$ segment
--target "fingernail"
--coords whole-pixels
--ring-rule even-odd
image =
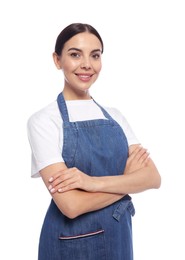
[[[58,192],[62,192],[62,191],[61,187],[59,190],[58,188]]]
[[[55,192],[55,188],[53,188],[49,191],[52,193]]]
[[[50,177],[49,182],[52,182],[53,181],[53,177]]]
[[[52,185],[51,184],[48,188],[50,191],[52,189]]]

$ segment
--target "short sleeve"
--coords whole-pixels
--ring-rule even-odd
[[[57,121],[57,116],[54,117],[43,112],[36,113],[30,117],[27,123],[27,129],[28,137],[32,153],[31,164],[31,177],[40,177],[39,171],[44,168],[54,163],[60,162],[64,161],[61,154],[61,141],[62,135],[61,130],[62,132],[61,122]]]
[[[136,136],[131,127],[126,119],[119,110],[118,110],[114,108],[108,108],[106,109],[116,122],[121,126],[126,136],[128,143],[129,146],[133,144],[139,144],[139,142]]]

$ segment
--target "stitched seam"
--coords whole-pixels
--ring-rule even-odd
[[[74,239],[86,237],[96,235],[104,232],[104,230],[100,230],[98,231],[89,233],[73,236],[60,236],[59,239],[64,240]]]

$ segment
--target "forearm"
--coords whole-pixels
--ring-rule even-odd
[[[131,194],[141,192],[149,189],[158,188],[160,187],[160,177],[157,170],[154,166],[150,167],[145,167],[129,174],[116,176],[95,177],[96,186],[94,184],[95,190],[93,191],[98,192],[106,192],[124,194]]]
[[[76,190],[78,189],[94,193],[95,192],[99,192],[115,194],[131,194],[141,192],[147,190],[147,189],[158,188],[160,187],[161,179],[158,171],[156,167],[151,158],[149,158],[147,154],[143,148],[138,147],[130,154],[123,174],[119,175],[98,177],[92,177],[82,172],[78,169],[74,167],[73,168],[65,169],[53,175],[50,185],[48,187],[51,193],[65,193],[71,190]]]
[[[78,189],[75,189],[61,193],[58,192],[50,193],[57,206],[61,212],[65,215],[70,218],[74,218],[84,213],[97,210],[105,207],[117,201],[123,197],[123,193],[122,195],[118,194],[114,194],[102,192],[93,193]],[[47,188],[51,185],[50,179],[53,175],[53,173],[58,172],[67,168],[64,163],[57,163],[47,167],[40,171],[40,173],[45,184]]]
[[[62,193],[56,193],[53,197],[55,202],[62,213],[70,218],[74,218],[82,214],[93,211],[98,210],[110,205],[115,202],[121,199],[124,195],[118,194],[114,194],[102,192],[97,192],[93,193],[79,190],[70,190],[72,191],[65,192],[61,194]]]

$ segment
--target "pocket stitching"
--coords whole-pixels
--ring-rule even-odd
[[[73,236],[60,236],[59,239],[62,240],[66,240],[75,239],[87,237],[96,235],[100,234],[104,232],[103,228],[102,230],[99,230],[97,231],[84,234],[77,235]]]

